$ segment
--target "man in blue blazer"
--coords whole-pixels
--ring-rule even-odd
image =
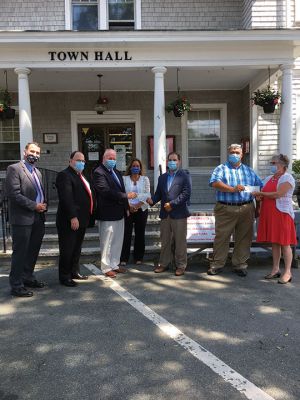
[[[187,264],[187,245],[186,241],[187,227],[187,219],[190,214],[187,206],[189,202],[191,194],[191,181],[189,175],[180,168],[180,155],[174,151],[168,154],[168,171],[159,177],[156,192],[148,201],[150,205],[154,204],[161,201],[161,208],[160,212],[161,224],[160,230],[161,236],[161,252],[158,266],[154,270],[155,273],[161,273],[168,269],[168,268],[174,257],[176,268],[175,275],[180,276],[184,274]]]

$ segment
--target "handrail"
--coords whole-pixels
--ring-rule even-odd
[[[56,185],[56,179],[58,172],[56,171],[44,168],[39,168],[40,173],[41,171],[42,177],[42,181],[45,194],[48,206],[53,202],[57,202],[58,198],[57,190]]]

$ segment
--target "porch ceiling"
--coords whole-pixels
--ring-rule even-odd
[[[154,87],[154,76],[150,68],[140,69],[126,69],[122,68],[114,69],[103,69],[79,69],[75,70],[57,69],[33,69],[29,77],[30,90],[42,92],[47,91],[53,92],[76,91],[98,91],[98,81],[97,74],[103,74],[102,83],[102,92],[117,91],[153,91]],[[181,91],[188,90],[237,90],[242,89],[250,82],[254,79],[261,70],[253,68],[231,68],[214,68],[210,69],[192,68],[180,68],[179,73],[179,83]],[[168,68],[165,77],[165,91],[177,91],[176,68]],[[9,90],[13,92],[17,90],[17,76],[13,70],[8,70],[8,76]],[[0,70],[0,87],[5,87],[4,74],[4,69]]]

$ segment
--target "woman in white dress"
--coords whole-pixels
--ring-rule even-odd
[[[133,256],[135,264],[141,264],[143,260],[145,249],[145,230],[147,221],[149,204],[145,200],[151,196],[150,191],[150,183],[149,178],[143,175],[143,166],[141,161],[137,158],[133,158],[128,166],[124,178],[123,176],[126,192],[136,192],[138,197],[129,200],[130,214],[125,220],[125,227],[123,245],[121,255],[121,265],[126,265],[129,259],[133,227],[135,231],[134,246]]]

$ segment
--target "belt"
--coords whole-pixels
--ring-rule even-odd
[[[218,203],[223,204],[229,206],[241,206],[247,204],[249,204],[253,202],[251,199],[250,201],[242,202],[238,202],[236,203],[232,202],[228,202],[218,201]]]

